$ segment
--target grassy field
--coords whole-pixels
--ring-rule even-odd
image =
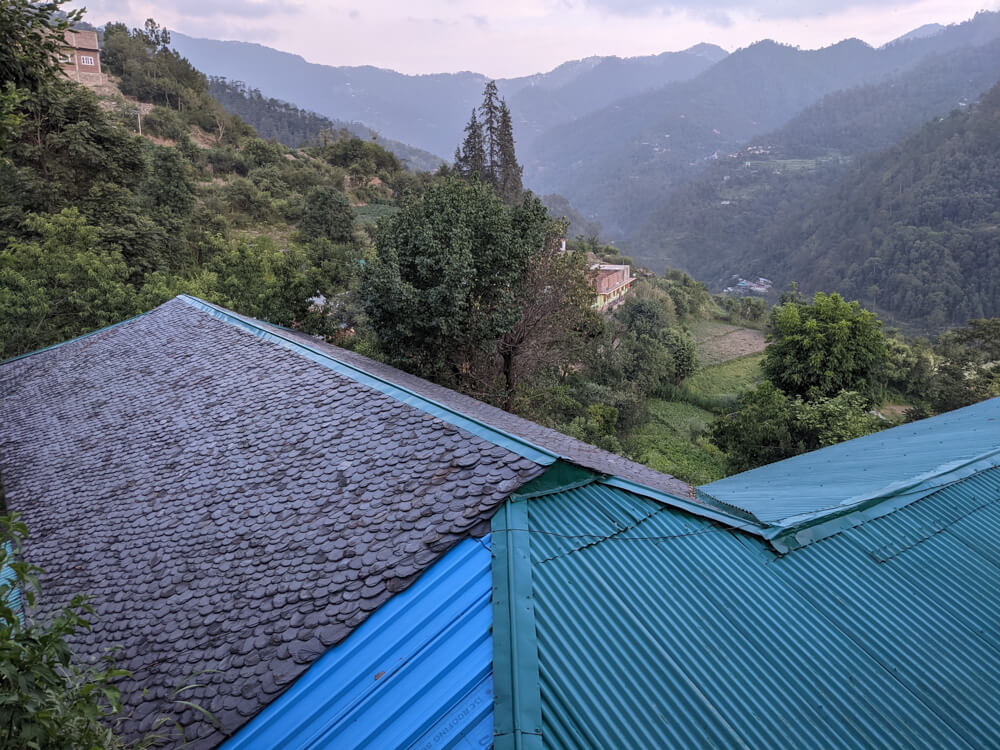
[[[355,223],[373,222],[383,217],[397,213],[400,209],[395,206],[380,204],[370,204],[368,205],[352,207],[355,218]]]
[[[689,329],[697,345],[699,362],[704,367],[709,367],[723,363],[733,359],[762,352],[766,345],[766,336],[763,331],[752,328],[743,327],[716,320],[698,320],[688,325]]]
[[[703,484],[725,476],[726,471],[724,455],[708,442],[704,435],[715,414],[687,403],[651,399],[649,403],[650,420],[626,440],[626,450],[640,462],[654,469],[667,473],[694,484]]]
[[[684,383],[684,389],[696,396],[714,399],[734,399],[741,392],[755,386],[763,380],[761,365],[764,354],[750,354],[699,370]]]
[[[629,454],[642,463],[697,485],[708,483],[727,475],[725,455],[706,439],[711,423],[717,415],[730,408],[740,392],[753,387],[764,378],[760,366],[763,359],[764,334],[759,330],[743,328],[719,321],[695,321],[689,328],[698,346],[698,357],[702,367],[677,390],[672,400],[653,400],[649,401],[650,420],[625,440],[625,447]]]

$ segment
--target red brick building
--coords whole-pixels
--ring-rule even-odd
[[[593,306],[599,310],[604,311],[617,306],[637,279],[631,275],[631,267],[627,265],[596,264],[591,268],[596,274],[593,284],[597,293],[597,298]]]
[[[64,44],[60,52],[60,62],[63,70],[69,77],[79,81],[82,74],[101,74],[100,55],[97,32],[86,30],[66,30],[64,40]]]

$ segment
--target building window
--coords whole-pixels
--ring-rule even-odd
[[[88,65],[93,66],[95,63],[94,57],[81,55],[80,60],[81,65]]]
[[[73,64],[73,55],[70,53],[63,53],[61,56],[61,62],[65,64]]]

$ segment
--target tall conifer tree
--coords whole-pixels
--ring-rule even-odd
[[[456,167],[463,178],[468,179],[477,174],[481,180],[487,181],[486,157],[484,149],[482,127],[477,119],[475,109],[473,109],[470,120],[465,129],[465,138],[460,148],[456,150]]]
[[[505,101],[501,100],[500,110],[498,183],[497,188],[504,203],[508,205],[514,205],[520,201],[523,193],[522,174],[522,168],[518,163],[516,158],[512,125],[511,115]]]
[[[500,146],[501,110],[499,95],[495,81],[490,81],[485,85],[483,100],[479,110],[485,156],[487,181],[495,188],[499,189]]]

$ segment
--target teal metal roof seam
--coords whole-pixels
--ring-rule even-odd
[[[524,439],[479,421],[426,397],[372,375],[301,342],[292,340],[253,322],[249,319],[235,315],[219,307],[189,295],[178,295],[184,302],[222,321],[247,331],[258,337],[296,352],[315,362],[417,409],[440,419],[543,466],[547,466],[555,462],[560,456]]]
[[[4,365],[76,342],[116,328],[139,319],[149,314],[152,311],[146,311],[122,321],[112,324],[64,341],[44,347],[0,361],[0,366]]]
[[[747,532],[755,535],[762,536],[769,525],[763,522],[750,520],[742,516],[732,515],[720,508],[714,508],[658,491],[641,484],[618,477],[610,477],[599,481],[608,486],[618,488],[656,501],[674,508],[688,512],[694,515],[718,522],[726,525],[726,530],[738,530]]]
[[[538,653],[532,582],[531,539],[528,533],[529,519],[529,504],[508,499],[493,517],[491,535],[493,542],[493,616],[495,708],[494,713],[494,747],[498,750],[541,750],[543,745]]]
[[[838,506],[817,511],[817,516],[807,515],[801,523],[788,525],[772,524],[763,534],[777,551],[785,553],[895,512],[911,504],[962,482],[979,473],[997,467],[996,458],[1000,450],[983,454],[941,473],[922,476],[920,480],[886,493],[880,494],[846,507]],[[953,477],[947,481],[935,484],[927,484],[945,477]]]

